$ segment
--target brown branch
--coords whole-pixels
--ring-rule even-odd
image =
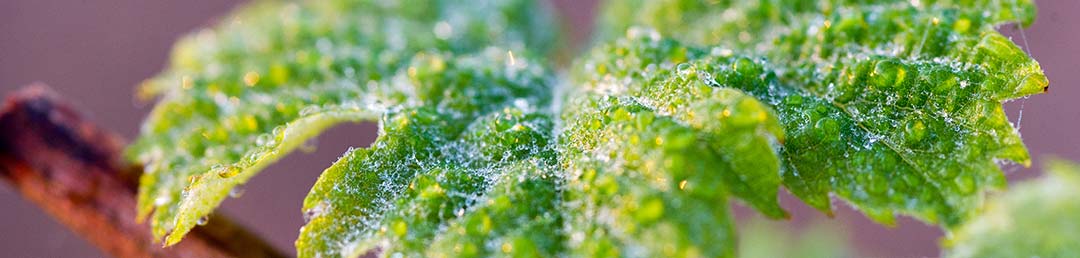
[[[107,253],[119,257],[280,257],[284,256],[264,241],[221,215],[214,216],[208,225],[196,229],[177,245],[165,248],[153,239],[147,223],[138,223],[135,218],[135,198],[140,167],[127,165],[120,155],[125,142],[118,137],[82,120],[77,112],[61,100],[43,85],[35,85],[10,95],[0,110],[0,175],[28,200],[34,203],[63,224]]]

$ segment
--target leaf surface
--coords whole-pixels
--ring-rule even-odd
[[[1030,1],[878,1],[857,5],[838,0],[815,3],[795,1],[690,1],[653,1],[634,6],[613,7],[610,17],[634,17],[624,24],[656,25],[659,31],[653,34],[643,29],[630,29],[630,39],[609,47],[609,54],[623,55],[621,62],[638,59],[659,63],[684,61],[686,69],[702,72],[719,86],[742,89],[776,109],[786,134],[783,150],[783,180],[788,189],[812,206],[830,211],[829,193],[834,193],[882,223],[891,223],[895,213],[908,214],[927,221],[953,225],[970,216],[980,204],[984,190],[1002,187],[1005,182],[996,160],[1009,160],[1026,165],[1030,163],[1027,151],[1003,112],[1000,102],[1045,91],[1048,84],[1039,65],[1014,44],[993,29],[996,24],[1014,21],[1029,24],[1035,15]],[[649,43],[665,36],[676,39],[662,44]],[[619,10],[642,12],[628,16]],[[615,76],[615,82],[627,76]]]
[[[559,203],[555,193],[559,178],[555,176],[550,116],[536,113],[528,114],[516,108],[508,108],[479,118],[463,131],[449,130],[447,115],[430,108],[421,108],[390,116],[380,123],[382,133],[371,148],[352,150],[324,172],[304,202],[305,216],[309,219],[296,243],[300,257],[340,256],[355,257],[376,250],[387,256],[398,254],[422,257],[425,253],[447,255],[454,253],[464,256],[484,256],[491,253],[525,253],[553,255],[561,248],[559,235],[551,233],[560,228],[561,215],[553,209]],[[451,237],[460,241],[433,245],[432,240]],[[510,199],[536,205],[522,206],[506,203]]]
[[[167,246],[175,243],[226,198],[231,189],[246,182],[261,169],[299,147],[325,129],[337,123],[374,120],[388,110],[402,107],[427,106],[454,111],[443,114],[465,121],[489,111],[476,104],[524,102],[535,105],[548,94],[539,81],[540,65],[515,64],[511,51],[529,46],[541,53],[554,41],[548,30],[527,28],[547,25],[543,12],[527,16],[522,13],[536,5],[530,1],[439,1],[423,3],[337,0],[296,3],[261,2],[246,6],[214,28],[204,30],[182,40],[175,49],[170,67],[159,76],[147,81],[140,93],[163,98],[144,124],[141,136],[128,151],[131,158],[145,164],[146,172],[141,179],[138,203],[140,218],[150,217],[155,237],[165,237]],[[507,69],[469,69],[470,63],[483,62]],[[490,90],[475,86],[492,84],[517,85]],[[498,59],[460,55],[473,53]],[[519,50],[518,56],[530,55]]]
[[[737,246],[728,201],[737,200],[774,219],[789,216],[776,199],[781,184],[811,206],[829,212],[831,194],[847,201],[877,221],[891,223],[897,213],[948,226],[960,224],[979,210],[984,191],[1005,185],[998,162],[1030,163],[1027,151],[1002,110],[1001,102],[1045,91],[1048,83],[1038,63],[993,28],[1003,23],[1031,24],[1036,9],[1028,0],[711,1],[707,0],[611,1],[605,5],[602,42],[565,71],[570,78],[560,81],[543,61],[555,45],[554,21],[532,1],[389,1],[333,0],[296,3],[261,2],[245,7],[214,28],[201,31],[179,42],[168,69],[142,86],[142,95],[162,98],[144,125],[142,135],[129,150],[130,158],[147,165],[139,188],[138,217],[150,219],[154,233],[168,245],[176,243],[224,200],[233,189],[330,126],[344,122],[379,120],[379,137],[370,148],[351,149],[322,174],[304,202],[305,224],[296,243],[300,257],[415,256],[488,257],[614,256],[635,257],[732,257]]]
[[[613,76],[624,72],[615,68],[582,75],[562,114],[564,126],[560,140],[562,165],[566,169],[567,183],[566,198],[570,241],[568,245],[570,254],[583,256],[674,257],[729,257],[734,255],[733,227],[728,208],[728,195],[733,194],[769,216],[787,216],[776,201],[780,180],[776,141],[782,137],[779,122],[768,107],[738,90],[714,87],[697,78],[674,69],[671,62],[652,64],[655,68],[626,78]],[[584,67],[608,66],[606,52],[600,51],[599,57],[585,62]],[[629,67],[639,64],[631,59],[621,59]]]

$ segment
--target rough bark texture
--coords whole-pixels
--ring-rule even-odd
[[[125,163],[121,157],[124,140],[81,119],[78,112],[62,101],[44,85],[34,85],[8,96],[0,111],[0,176],[25,198],[37,205],[60,222],[107,253],[119,257],[284,257],[281,253],[262,240],[221,215],[214,215],[206,226],[197,228],[186,240],[172,247],[162,248],[160,242],[153,239],[147,224],[135,220],[135,198],[140,167]]]

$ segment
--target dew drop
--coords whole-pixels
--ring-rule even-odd
[[[182,88],[186,90],[189,89],[193,88],[194,83],[192,78],[190,77],[192,76],[186,76],[186,75],[181,78],[181,82]]]
[[[523,98],[515,98],[513,102],[514,107],[521,110],[526,111],[530,110],[531,106],[527,100]]]
[[[230,178],[237,175],[243,171],[238,166],[230,165],[215,165],[213,168],[214,171],[217,171],[218,176],[222,178]]]
[[[318,216],[320,214],[314,209],[309,209],[304,211],[303,218],[305,222],[306,223],[310,223],[312,219]]]
[[[320,107],[312,105],[314,106],[308,106],[302,109],[301,110],[299,113],[300,116],[308,116],[316,113],[319,112],[319,108]]]
[[[244,84],[250,87],[255,86],[260,80],[260,74],[254,71],[248,71],[243,77]]]
[[[686,63],[680,63],[680,64],[676,66],[676,72],[678,76],[682,79],[687,80],[685,79],[690,79],[696,72],[692,64]]]
[[[286,130],[286,126],[277,126],[279,127],[275,127],[271,134],[274,136],[274,140],[275,144],[281,143],[284,138],[285,138]]]
[[[276,142],[273,135],[269,134],[260,134],[256,139],[256,144],[260,146],[271,146],[276,144]]]
[[[232,188],[229,193],[228,196],[232,198],[238,198],[242,196],[244,194],[245,190],[240,186],[235,186],[237,187]]]
[[[517,65],[517,63],[512,51],[507,51],[508,58],[507,62],[507,66],[509,67],[513,67]]]
[[[827,117],[823,118],[815,123],[814,128],[815,133],[818,139],[821,139],[829,141],[834,141],[839,140],[839,135],[840,127],[838,122],[834,119]]]
[[[759,75],[763,72],[762,68],[752,60],[749,58],[744,57],[740,57],[731,64],[733,70],[737,72],[742,75],[747,76]]]
[[[161,239],[161,241],[163,248],[167,245],[168,240],[169,236],[173,233],[174,229],[175,228],[170,228],[166,230]]]
[[[628,29],[626,34],[627,38],[632,39],[637,39],[646,38],[652,41],[659,41],[661,37],[660,36],[659,32],[653,29],[640,27],[633,27]]]
[[[733,55],[733,53],[732,49],[716,47],[715,46],[712,50],[711,48],[711,54],[716,56],[723,57],[729,57]]]
[[[904,83],[907,71],[901,63],[893,61],[887,60],[885,61],[877,62],[871,74],[871,83],[875,86],[883,88],[889,88],[898,86]]]
[[[796,107],[802,104],[804,100],[802,96],[797,94],[793,94],[786,97],[785,97],[784,101],[787,105],[792,106],[796,106]]]
[[[400,237],[406,235],[408,232],[408,226],[406,222],[402,220],[397,220],[393,223],[392,228],[394,234]]]
[[[201,216],[196,222],[196,224],[200,226],[205,225],[208,223],[209,219],[209,217],[207,216]]]
[[[440,21],[435,25],[434,30],[435,36],[440,39],[444,40],[448,39],[452,36],[453,32],[453,29],[450,24],[444,21]]]
[[[967,194],[973,193],[975,190],[975,180],[972,176],[968,175],[962,175],[954,178],[954,183],[960,193]]]
[[[326,202],[320,202],[320,203],[311,208],[304,211],[303,216],[305,223],[310,223],[311,220],[322,215],[325,211],[328,205]]]
[[[705,72],[700,74],[701,80],[705,85],[712,87],[721,87],[721,86],[713,77],[710,73]]]
[[[925,138],[926,134],[926,128],[925,124],[921,121],[917,120],[913,120],[908,122],[905,128],[905,137],[907,141],[912,142],[918,142]]]
[[[316,137],[313,137],[306,140],[299,146],[299,150],[300,150],[305,153],[311,153],[315,151],[317,149],[318,141]]]
[[[158,196],[154,199],[154,202],[155,206],[163,206],[170,202],[172,198],[167,194],[163,194]]]
[[[524,126],[520,123],[518,123],[516,124],[510,128],[510,130],[515,131],[522,131],[527,129],[528,128]]]

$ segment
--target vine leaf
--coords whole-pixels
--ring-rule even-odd
[[[527,66],[528,60],[514,61],[511,50],[528,46],[542,53],[554,38],[548,30],[526,28],[549,25],[543,13],[524,15],[535,3],[528,1],[487,1],[479,3],[448,0],[418,5],[343,0],[296,3],[260,2],[243,8],[216,28],[204,30],[182,40],[176,47],[170,68],[141,87],[143,96],[161,95],[162,99],[145,123],[140,137],[128,151],[130,158],[147,165],[139,186],[138,216],[141,220],[149,216],[154,234],[168,245],[175,244],[227,197],[231,189],[244,183],[264,167],[287,154],[328,127],[338,123],[374,120],[387,111],[404,106],[429,106],[456,111],[445,114],[464,121],[489,111],[477,104],[514,103],[543,105],[548,94],[542,82],[517,80],[548,80],[534,75],[542,72],[538,65]],[[502,69],[456,69],[473,63],[497,61]],[[490,92],[471,84],[519,85]],[[458,53],[499,58],[465,58]],[[519,50],[520,60],[531,54]]]
[[[718,163],[705,166],[721,176],[729,192],[771,217],[785,217],[786,213],[778,206],[777,193],[780,184],[779,171],[780,163],[775,150],[778,141],[783,140],[784,133],[773,110],[739,90],[720,88],[708,73],[702,73],[694,62],[683,62],[691,53],[669,41],[661,41],[647,31],[631,31],[632,40],[623,40],[611,45],[598,47],[578,68],[578,87],[587,92],[606,97],[629,98],[633,106],[640,106],[657,116],[664,116],[694,131],[688,136],[704,143],[699,158],[713,160]],[[588,116],[574,112],[579,109],[597,109],[606,105],[593,103],[564,108],[570,114],[564,114],[564,121],[577,121],[576,116]],[[591,136],[589,131],[568,126],[573,132]],[[563,138],[572,139],[582,136],[567,135]],[[603,127],[590,126],[591,130],[598,130]],[[654,148],[657,146],[640,146],[637,148]],[[748,76],[745,82],[754,83]]]
[[[529,0],[404,2],[333,0],[296,3],[259,3],[246,7],[214,29],[204,30],[180,42],[169,69],[144,85],[142,95],[162,97],[129,153],[130,159],[147,164],[139,188],[138,217],[149,217],[155,235],[174,245],[236,188],[267,166],[334,124],[379,119],[379,137],[370,148],[350,150],[322,174],[304,202],[305,224],[296,243],[300,257],[354,257],[377,251],[386,256],[689,256],[734,257],[735,241],[728,199],[738,200],[774,219],[788,216],[776,199],[781,184],[813,207],[830,211],[830,193],[840,197],[880,222],[891,223],[895,212],[950,226],[961,223],[977,210],[985,190],[1001,187],[1005,182],[996,159],[1029,164],[1028,152],[1002,110],[1000,102],[1044,91],[1048,83],[1038,63],[993,28],[1004,22],[1032,23],[1035,7],[1028,0],[889,1],[725,1],[683,0],[609,2],[604,26],[628,34],[594,48],[570,69],[571,78],[559,83],[543,61],[556,39],[547,13],[530,11],[540,5]]]
[[[353,257],[378,249],[384,254],[423,255],[425,250],[435,254],[457,253],[464,256],[482,256],[486,253],[527,253],[554,255],[561,249],[560,235],[550,233],[560,229],[561,214],[555,212],[554,205],[558,205],[555,185],[558,179],[555,175],[550,116],[537,113],[526,113],[515,107],[493,112],[474,121],[463,131],[448,130],[448,115],[427,107],[390,115],[380,123],[382,133],[371,148],[351,151],[324,172],[304,202],[305,216],[309,220],[296,243],[301,257],[338,256]],[[446,249],[429,249],[435,238],[454,238],[462,241],[437,245]],[[503,198],[512,198],[537,205],[513,207]],[[470,225],[461,231],[448,231],[443,228],[463,224]],[[537,232],[519,231],[518,227],[533,227]],[[513,184],[521,189],[512,189],[506,184]]]
[[[829,193],[834,193],[880,222],[891,224],[895,213],[908,214],[927,221],[953,225],[972,215],[980,204],[984,190],[1003,186],[1005,181],[995,159],[1010,160],[1027,165],[1030,159],[1015,129],[1007,121],[1000,102],[1045,91],[1048,83],[1039,65],[1014,44],[993,29],[997,23],[1018,21],[1028,25],[1033,19],[1034,8],[1030,1],[934,1],[921,4],[907,1],[887,1],[866,5],[851,5],[839,2],[811,3],[776,1],[733,3],[689,0],[637,3],[645,6],[613,7],[611,17],[636,17],[632,20],[609,18],[609,21],[658,26],[658,35],[630,38],[629,42],[616,43],[611,53],[662,64],[685,62],[706,72],[717,85],[742,89],[774,107],[787,133],[782,152],[784,184],[789,190],[812,206],[829,211]],[[651,42],[663,37],[675,38],[664,43]],[[643,12],[624,16],[627,11]]]
[[[944,243],[948,257],[1005,257],[1028,256],[1051,257],[1068,257],[1077,255],[1076,246],[1080,245],[1080,227],[1077,223],[1076,214],[1080,214],[1080,190],[1080,166],[1066,161],[1052,159],[1044,164],[1047,173],[1040,178],[1017,184],[1006,192],[992,197],[986,206],[986,211],[969,221],[952,230]]]
[[[729,257],[734,255],[733,227],[727,204],[728,194],[734,194],[767,215],[778,217],[787,216],[776,201],[780,180],[776,141],[782,137],[779,122],[768,107],[738,90],[714,88],[684,71],[676,71],[670,63],[630,78],[614,77],[623,70],[605,68],[612,57],[601,50],[595,59],[588,59],[583,67],[594,67],[593,73],[582,73],[577,93],[573,91],[562,115],[565,124],[560,141],[560,154],[567,179],[568,234],[574,236],[568,244],[572,254],[589,257],[630,256]],[[634,67],[635,62],[626,62],[627,66]]]
[[[791,228],[787,221],[772,221],[761,218],[751,218],[740,227],[738,252],[740,257],[753,258],[782,257],[850,257],[855,256],[849,231],[849,224],[839,220],[821,218],[809,220],[804,228],[795,230]]]
[[[461,218],[453,221],[447,225],[444,233],[436,237],[423,255],[431,257],[489,257],[501,254],[517,257],[551,257],[563,252],[566,235],[557,233],[561,231],[565,220],[562,200],[562,178],[555,167],[531,160],[527,162],[519,162],[506,167],[502,177],[498,179],[486,195],[487,201],[479,202]]]

